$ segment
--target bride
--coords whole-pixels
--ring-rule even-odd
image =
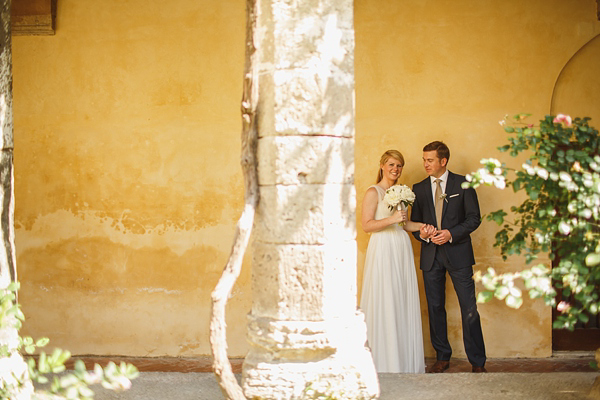
[[[376,184],[368,188],[363,200],[361,225],[364,231],[371,234],[367,250],[364,271],[362,292],[360,305],[366,319],[368,343],[378,372],[425,373],[425,367],[419,295],[413,252],[407,232],[421,231],[421,237],[427,238],[435,231],[435,227],[413,222],[408,220],[406,211],[391,211],[383,200],[386,190],[397,182],[401,175],[404,162],[402,154],[396,150],[388,150],[382,155]]]

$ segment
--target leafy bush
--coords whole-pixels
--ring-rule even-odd
[[[540,254],[549,254],[554,266],[539,264],[519,272],[499,274],[491,267],[485,274],[477,274],[476,279],[482,282],[486,290],[478,294],[478,302],[487,301],[494,297],[505,301],[507,305],[517,308],[522,304],[522,292],[515,283],[522,279],[531,298],[543,298],[547,304],[556,307],[560,314],[554,322],[554,328],[565,328],[573,330],[577,321],[588,322],[588,314],[597,314],[599,309],[600,259],[599,222],[600,214],[600,138],[596,129],[589,125],[590,118],[573,118],[565,115],[547,116],[536,125],[525,123],[528,114],[517,114],[510,125],[508,116],[500,122],[509,136],[507,145],[497,148],[515,157],[524,152],[529,157],[520,169],[511,169],[496,159],[483,159],[484,167],[469,175],[463,186],[475,188],[483,184],[503,189],[508,186],[515,192],[524,192],[527,197],[521,204],[510,208],[510,215],[502,209],[489,213],[486,218],[501,226],[495,237],[495,246],[499,247],[503,258],[513,255],[523,255],[527,264],[533,263]],[[567,298],[572,295],[576,301],[572,303],[566,301],[556,302],[557,293],[552,284]]]
[[[96,363],[92,372],[87,371],[84,363],[80,360],[76,360],[74,373],[62,373],[66,370],[65,363],[71,356],[70,352],[59,349],[55,349],[52,354],[46,354],[43,350],[39,355],[37,363],[33,357],[29,358],[25,364],[19,352],[23,351],[28,354],[33,354],[37,348],[46,346],[49,341],[48,337],[35,341],[30,337],[21,337],[18,333],[21,327],[24,316],[16,299],[16,293],[19,287],[19,283],[11,283],[8,288],[0,291],[0,398],[22,399],[29,398],[42,398],[91,399],[95,395],[89,386],[95,384],[99,384],[110,390],[120,391],[129,389],[131,385],[131,380],[138,376],[138,371],[136,367],[130,364],[122,363],[118,366],[111,361],[104,369]],[[32,381],[49,386],[47,390],[33,391]],[[54,375],[51,382],[47,376],[49,373]]]

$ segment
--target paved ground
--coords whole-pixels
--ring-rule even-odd
[[[590,355],[575,357],[556,357],[540,359],[489,359],[486,366],[490,372],[486,374],[470,374],[470,366],[466,360],[452,360],[450,369],[442,374],[379,374],[381,395],[380,400],[428,399],[465,400],[480,398],[487,400],[590,400],[589,393],[596,379],[600,374],[588,365],[593,359]],[[147,358],[119,358],[112,357],[112,361],[125,361],[133,363],[142,371],[140,377],[134,380],[132,389],[122,393],[113,393],[100,388],[94,388],[97,400],[119,399],[128,400],[151,400],[155,399],[174,400],[220,400],[224,398],[212,373],[209,358],[180,359],[172,358],[165,359]],[[109,359],[94,357],[81,357],[89,367],[95,363],[105,365]],[[233,359],[232,364],[235,372],[240,372],[242,360]],[[429,366],[435,360],[427,360]],[[600,399],[600,393],[594,399]]]
[[[427,374],[416,375],[410,374],[379,374],[381,395],[380,400],[429,399],[464,400],[480,398],[487,400],[570,400],[587,399],[593,383],[598,374],[594,372],[554,372],[550,373],[493,373],[483,374],[461,373]],[[112,393],[102,389],[96,390],[96,400],[116,399],[131,400],[166,399],[183,400],[217,400],[224,399],[213,374],[209,373],[143,372],[134,382],[132,389],[122,393]]]
[[[589,363],[595,360],[592,353],[580,353],[570,352],[568,353],[557,353],[555,357],[543,358],[514,358],[488,359],[486,367],[489,372],[595,372]],[[105,357],[75,356],[74,359],[82,359],[90,369],[96,363],[105,366],[110,360],[118,363],[122,361],[134,364],[141,372],[212,372],[212,361],[211,357],[179,358],[168,357],[162,358],[128,357]],[[453,358],[449,368],[445,373],[466,372],[471,372],[471,366],[466,359]],[[241,373],[243,358],[230,359],[234,373]],[[428,366],[434,363],[435,359],[425,359]],[[66,367],[72,367],[73,359]]]

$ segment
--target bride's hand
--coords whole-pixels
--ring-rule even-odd
[[[394,221],[395,223],[399,223],[406,222],[408,218],[408,214],[407,211],[401,210],[397,210],[393,215]]]
[[[423,224],[420,229],[420,235],[422,239],[426,239],[430,238],[435,234],[437,230],[434,226],[425,224]]]

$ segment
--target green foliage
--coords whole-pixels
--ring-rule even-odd
[[[139,373],[136,367],[130,364],[122,363],[118,366],[111,361],[104,369],[96,363],[93,371],[88,372],[84,363],[80,360],[76,361],[73,373],[63,374],[66,369],[65,364],[71,357],[70,352],[55,348],[51,355],[41,350],[37,361],[32,357],[27,358],[27,373],[17,372],[18,364],[14,366],[15,371],[9,375],[0,375],[0,398],[14,398],[16,394],[25,384],[29,380],[42,384],[50,384],[48,389],[37,392],[39,398],[48,393],[54,398],[77,399],[91,399],[95,395],[89,386],[95,384],[100,384],[107,389],[119,391],[128,389],[131,385],[131,380],[137,377]],[[49,342],[49,338],[42,338],[36,341],[29,337],[22,337],[17,333],[21,327],[24,316],[16,299],[16,293],[19,288],[19,283],[13,283],[6,289],[0,291],[0,331],[4,334],[0,341],[0,361],[7,360],[16,353],[23,351],[28,354],[32,354],[39,348],[46,346]],[[54,375],[51,383],[47,375]]]
[[[600,231],[598,223],[600,216],[600,138],[596,129],[589,125],[590,118],[571,118],[565,115],[547,116],[536,126],[523,122],[530,114],[517,114],[509,127],[506,122],[508,118],[500,122],[508,136],[508,144],[497,148],[515,157],[524,152],[529,156],[522,169],[514,170],[494,158],[481,160],[484,167],[467,176],[467,182],[462,186],[475,188],[481,185],[493,185],[501,189],[509,186],[515,192],[524,192],[527,197],[521,204],[510,208],[510,220],[507,212],[500,210],[490,213],[486,218],[497,223],[501,228],[495,236],[495,246],[500,247],[503,260],[512,255],[523,255],[527,264],[532,263],[541,254],[549,254],[555,265],[553,269],[540,265],[517,273],[497,274],[492,268],[485,274],[478,274],[475,278],[482,281],[487,291],[478,295],[478,301],[487,301],[494,297],[503,300],[511,307],[518,308],[522,303],[521,293],[514,281],[523,280],[530,296],[543,298],[547,304],[555,306],[561,313],[553,324],[555,328],[573,329],[577,321],[587,322],[588,317],[586,313],[597,314],[600,307],[598,288],[600,284]],[[567,297],[573,294],[577,304],[555,303],[556,294],[551,282]],[[509,179],[509,172],[515,177]]]

